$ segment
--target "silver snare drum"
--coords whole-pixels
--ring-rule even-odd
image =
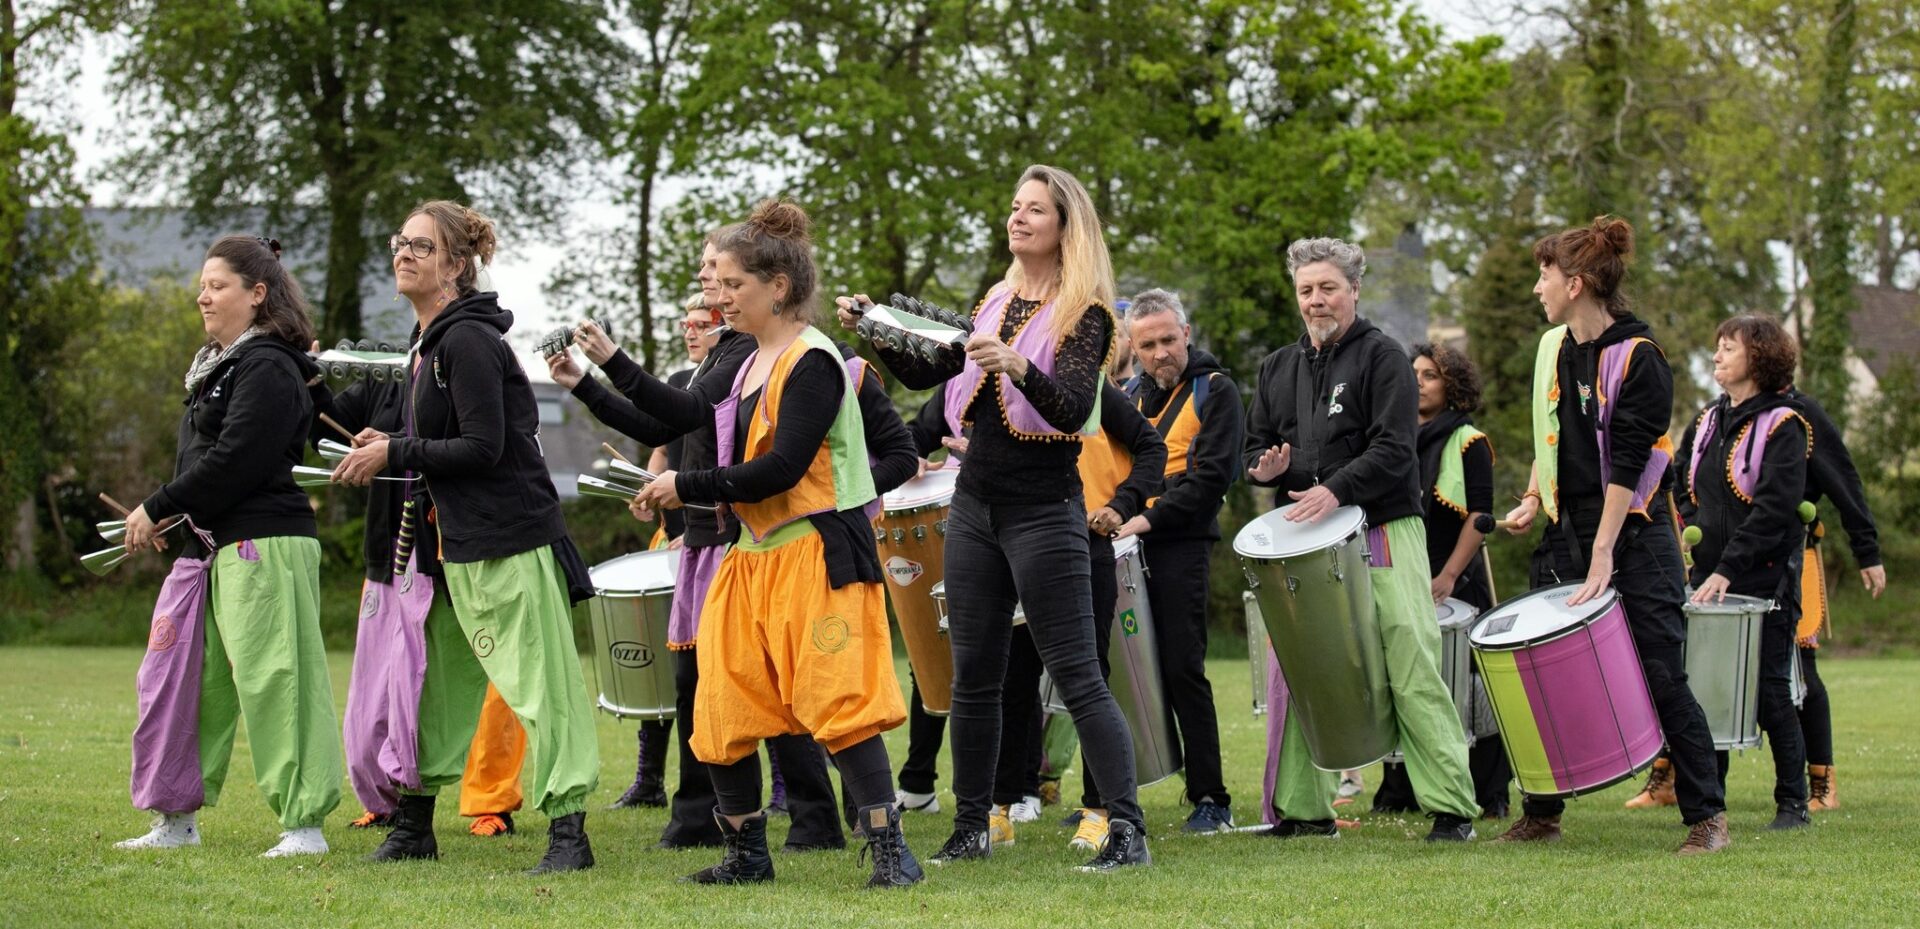
[[[1684,663],[1690,687],[1705,714],[1716,750],[1750,749],[1761,744],[1758,716],[1762,626],[1766,614],[1772,607],[1772,602],[1752,597],[1729,595],[1721,603],[1685,603],[1688,625],[1684,650]],[[1793,664],[1797,673],[1799,664],[1797,652]]]
[[[1451,597],[1435,607],[1440,636],[1439,658],[1441,674],[1456,709],[1467,745],[1472,746],[1482,734],[1476,724],[1476,706],[1486,704],[1484,689],[1477,687],[1476,676],[1472,674],[1472,652],[1468,642],[1469,632],[1478,615],[1478,609],[1460,600]],[[1400,764],[1404,759],[1397,750],[1388,759]],[[1478,713],[1491,719],[1491,710],[1483,706]]]
[[[679,551],[658,550],[627,554],[593,567],[589,573],[597,595],[586,602],[593,644],[598,708],[619,718],[664,719],[675,716],[675,680],[667,647],[672,600],[681,555]]]

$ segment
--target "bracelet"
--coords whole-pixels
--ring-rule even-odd
[[[1539,491],[1535,489],[1531,489],[1521,496],[1522,502],[1529,497],[1544,502],[1544,499]]]

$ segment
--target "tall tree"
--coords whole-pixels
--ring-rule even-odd
[[[1813,320],[1803,334],[1805,387],[1823,400],[1838,425],[1844,429],[1850,414],[1848,399],[1850,378],[1845,369],[1845,358],[1851,343],[1851,313],[1857,305],[1852,255],[1856,232],[1854,209],[1851,137],[1854,131],[1853,90],[1857,29],[1856,0],[1831,0],[1819,73],[1819,118],[1817,146],[1821,168],[1815,196],[1816,231],[1810,277],[1814,308]]]
[[[609,32],[609,4],[587,0],[428,0],[398,5],[367,0],[294,0],[262,6],[221,0],[143,0],[131,10],[131,46],[114,64],[118,97],[140,118],[131,139],[141,143],[120,165],[131,187],[180,194],[202,220],[257,206],[282,239],[324,230],[326,259],[321,329],[327,339],[362,334],[360,276],[379,255],[387,231],[416,201],[437,196],[477,202],[521,224],[507,235],[548,227],[571,187],[584,141],[603,134],[608,74],[620,74],[627,51]]]

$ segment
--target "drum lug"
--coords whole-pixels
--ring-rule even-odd
[[[887,536],[886,528],[876,527],[874,531],[874,539],[876,543],[885,543]]]
[[[1338,561],[1336,561],[1330,565],[1329,574],[1332,580],[1337,583],[1344,583],[1344,572]]]
[[[934,527],[936,533],[943,537],[945,536],[947,530],[948,520],[944,517],[935,522]]]
[[[1242,566],[1244,576],[1250,590],[1255,590],[1260,588],[1261,584],[1256,576],[1244,562]]]
[[[915,526],[913,529],[913,536],[916,541],[924,541],[926,537],[926,530],[924,526]]]
[[[897,544],[903,542],[905,535],[905,529],[897,527],[892,530],[892,539]]]
[[[1297,592],[1299,582],[1296,576],[1290,574],[1286,576],[1286,584],[1289,594],[1294,596]]]

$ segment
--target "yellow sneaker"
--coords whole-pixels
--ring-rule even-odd
[[[1109,829],[1108,819],[1104,814],[1084,808],[1080,810],[1081,819],[1077,830],[1070,842],[1070,848],[1090,852],[1097,852],[1103,847],[1106,841]]]
[[[990,813],[988,833],[992,847],[1003,847],[1015,844],[1014,826],[1009,816],[1007,806],[995,805]]]

